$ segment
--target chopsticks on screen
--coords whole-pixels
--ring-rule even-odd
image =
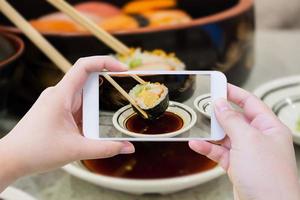
[[[146,81],[145,81],[141,78],[138,76],[134,74],[130,74],[131,77],[135,79],[135,80],[141,84],[146,84]]]
[[[67,72],[73,65],[51,44],[35,29],[31,25],[26,19],[5,0],[0,0],[0,11],[31,40],[40,50],[64,72]],[[149,116],[138,106],[133,98],[131,98],[129,94],[116,82],[107,74],[104,74],[104,76],[123,96],[142,114],[146,119]]]
[[[132,98],[131,97],[117,82],[112,79],[112,77],[105,73],[103,73],[103,75],[107,80],[108,81],[125,97],[143,116],[147,119],[149,118],[146,112],[139,107],[136,103],[134,99]]]
[[[72,64],[53,47],[38,31],[31,26],[25,18],[21,15],[5,0],[0,0],[0,9],[3,14],[17,27],[39,48],[45,55],[49,58],[64,72],[66,72],[71,68]]]
[[[130,53],[130,49],[124,44],[116,38],[106,31],[99,26],[91,20],[83,15],[79,12],[71,5],[64,0],[47,0],[47,2],[48,2],[59,10],[67,15],[80,25],[87,29],[88,30],[97,38],[118,53],[125,55]],[[130,74],[130,76],[134,78],[137,81],[142,84],[143,84],[147,83],[135,74]]]

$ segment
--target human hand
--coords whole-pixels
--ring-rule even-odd
[[[100,72],[104,68],[110,71],[119,71],[126,70],[126,67],[110,57],[104,56],[96,56],[79,59],[72,68],[58,84],[45,90],[28,112],[16,126],[7,136],[0,140],[0,164],[1,168],[0,173],[0,191],[13,181],[19,177],[33,173],[46,171],[52,169],[57,168],[75,160],[104,158],[113,156],[119,154],[126,154],[135,152],[132,144],[128,142],[113,142],[92,140],[83,137],[80,133],[82,94],[82,88],[90,73],[95,72]]]
[[[190,141],[188,145],[195,151],[206,156],[215,161],[227,172],[235,190],[235,198],[242,200],[253,199],[258,200],[273,199],[271,200],[284,199],[295,200],[300,198],[299,185],[297,175],[297,169],[294,152],[292,136],[289,129],[283,125],[267,106],[261,102],[258,98],[242,89],[232,85],[228,85],[228,99],[237,105],[244,111],[242,112],[235,111],[226,100],[218,100],[215,104],[215,113],[217,118],[227,135],[220,145],[213,144],[205,141]]]

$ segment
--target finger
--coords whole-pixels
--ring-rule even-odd
[[[247,91],[234,85],[228,84],[228,100],[232,101],[232,102],[241,107],[244,111],[248,119],[252,121],[256,116],[262,113],[267,113],[272,115],[273,117],[273,112],[258,98],[254,95]]]
[[[284,131],[275,131],[273,130],[278,130],[278,128],[282,128],[283,127],[280,121],[276,122],[277,119],[272,119],[274,118],[267,114],[262,113],[264,114],[260,114],[255,117],[250,124],[252,124],[250,125],[258,130],[259,130],[263,133],[277,133],[286,132]]]
[[[237,189],[235,188],[237,187],[233,187],[233,192],[234,200],[240,200]]]
[[[129,142],[119,142],[105,141],[93,140],[85,138],[83,138],[80,147],[82,150],[80,154],[81,159],[95,159],[112,157],[119,154],[127,154],[134,153],[135,150],[133,145]]]
[[[206,141],[202,141],[198,140],[200,141],[189,141],[189,144],[190,148],[196,152],[201,154],[216,162],[225,170],[227,170],[229,165],[229,150],[221,146],[210,143]]]
[[[216,117],[219,123],[224,130],[224,131],[228,136],[231,140],[233,144],[235,142],[239,143],[243,141],[246,133],[255,132],[255,129],[252,127],[250,125],[240,114],[240,113],[234,110],[228,102],[224,99],[220,99],[215,102],[215,111]]]
[[[275,127],[279,126],[281,124],[272,111],[261,100],[254,95],[245,90],[242,89],[233,85],[229,84],[228,87],[228,99],[239,106],[244,110],[244,115],[248,118],[250,122],[252,122],[251,124],[255,124],[255,127],[261,130],[268,128]],[[266,123],[267,121],[267,124],[262,123],[263,122],[257,119],[261,119],[262,117]],[[255,123],[254,123],[251,121],[255,121]]]
[[[126,66],[115,59],[109,56],[94,56],[90,57],[80,58],[74,65],[70,70],[58,84],[58,86],[62,87],[65,91],[70,91],[73,95],[77,92],[81,92],[82,89],[86,81],[91,73],[96,72],[100,72],[104,70],[102,69],[106,69],[109,71],[123,71],[128,70]]]

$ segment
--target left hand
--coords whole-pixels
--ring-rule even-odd
[[[104,158],[113,156],[119,154],[126,154],[135,152],[132,144],[128,142],[119,142],[91,140],[83,137],[80,133],[82,94],[82,89],[90,73],[95,72],[100,72],[104,68],[110,71],[121,71],[126,70],[125,66],[114,59],[106,56],[95,56],[86,58],[79,59],[72,68],[58,84],[43,91],[39,98],[28,112],[10,133],[0,141],[0,163],[1,167],[0,174],[0,191],[10,183],[19,177],[37,172],[41,172],[60,167],[75,160]]]

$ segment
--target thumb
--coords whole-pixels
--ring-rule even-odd
[[[232,141],[232,142],[237,141],[244,140],[245,138],[245,134],[255,131],[249,124],[241,114],[233,109],[231,105],[224,99],[220,99],[215,102],[215,111],[216,117],[219,123],[229,137]]]
[[[119,154],[127,154],[134,153],[135,149],[132,143],[128,142],[124,142],[106,141],[93,140],[91,139],[83,138],[81,145],[82,152],[80,154],[81,159],[96,159],[112,157]]]

